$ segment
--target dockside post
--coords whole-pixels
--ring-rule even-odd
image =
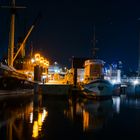
[[[73,77],[74,83],[74,87],[78,86],[77,85],[77,68],[74,68],[74,79]]]

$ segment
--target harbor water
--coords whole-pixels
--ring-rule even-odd
[[[12,102],[5,102],[1,103],[0,110],[0,140],[34,140],[38,139],[45,140],[54,140],[63,139],[70,140],[74,139],[83,140],[99,140],[108,139],[112,140],[117,139],[136,139],[140,134],[140,99],[136,98],[128,98],[125,96],[117,96],[110,99],[102,100],[93,100],[82,97],[74,96],[65,97],[45,96],[35,93],[28,101],[24,100],[16,103],[17,98]]]

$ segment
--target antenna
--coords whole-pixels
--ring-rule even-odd
[[[11,20],[10,27],[9,38],[8,53],[8,66],[12,66],[13,68],[13,62],[14,48],[14,41],[15,27],[15,14],[17,9],[20,9],[25,8],[27,7],[17,6],[15,4],[15,0],[12,0],[11,3],[11,5],[9,6],[0,6],[2,8],[6,8],[11,10]]]
[[[96,47],[96,37],[95,24],[94,25],[94,30],[93,43],[93,57],[95,60],[96,56],[96,52],[100,49]]]

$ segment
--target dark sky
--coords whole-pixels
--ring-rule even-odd
[[[17,38],[24,35],[30,27],[32,23],[37,16],[40,11],[42,14],[39,24],[37,24],[29,37],[27,43],[27,49],[33,41],[33,46],[35,50],[40,52],[50,60],[53,62],[56,61],[61,64],[71,66],[70,58],[73,56],[78,57],[91,57],[92,55],[94,27],[95,24],[96,30],[96,47],[100,48],[97,54],[98,58],[103,59],[107,63],[117,62],[117,61],[121,60],[126,68],[137,69],[138,61],[139,32],[140,22],[139,20],[140,16],[140,0],[130,0],[39,0],[23,0],[25,1],[16,0],[17,5],[20,5],[28,7],[25,9],[19,10],[16,16],[16,32],[15,43],[17,42]],[[0,46],[0,51],[1,55],[7,53],[8,39],[8,32],[9,28],[10,16],[9,11],[5,9],[0,9]],[[9,4],[9,0],[0,0],[0,5],[5,5]]]

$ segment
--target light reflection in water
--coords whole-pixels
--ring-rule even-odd
[[[109,116],[111,112],[112,114],[112,100],[105,100],[103,101],[89,101],[86,103],[85,103],[83,111],[83,131],[99,130],[102,129],[103,126],[105,122],[105,120],[106,122]]]
[[[72,115],[73,117],[73,121],[76,120],[77,117],[80,118],[83,126],[83,130],[84,132],[86,131],[99,130],[103,127],[104,123],[108,120],[108,117],[112,115],[113,110],[112,109],[112,99],[108,100],[104,100],[100,101],[96,100],[88,100],[74,101],[72,102],[71,100],[69,103],[69,110],[65,111],[65,115],[67,115],[67,117],[72,119]]]
[[[42,131],[42,126],[45,119],[48,115],[48,111],[42,106],[42,94],[39,94],[35,93],[34,98],[33,113],[33,125],[32,134],[32,138],[37,138],[39,137],[39,133],[40,135]]]
[[[38,131],[41,131],[42,123],[43,123],[42,119],[42,115],[41,111],[38,115]]]
[[[44,108],[43,111],[38,113],[38,119],[36,120],[34,120],[33,126],[33,130],[32,134],[33,132],[32,136],[33,138],[37,138],[39,134],[40,131],[41,133],[43,123],[45,119],[48,115],[48,113]]]
[[[127,98],[127,99],[123,101],[123,104],[130,108],[138,109],[139,111],[140,107],[140,99],[138,98]]]
[[[87,130],[89,126],[89,112],[86,112],[84,109],[83,112],[83,131]]]
[[[120,112],[120,104],[121,100],[120,97],[113,97],[113,105],[115,112],[119,114]]]
[[[23,123],[23,119],[25,123],[26,122],[30,122],[31,120],[31,118],[29,114],[32,114],[33,110],[33,104],[31,101],[30,103],[17,105],[11,104],[9,106],[7,102],[7,106],[6,108],[2,108],[0,111],[0,116],[1,114],[0,119],[1,117],[0,124],[1,124],[0,127],[0,131],[1,133],[1,130],[5,129],[6,130],[4,134],[3,134],[0,133],[0,137],[1,139],[1,135],[3,135],[2,138],[4,139],[8,139],[12,140],[16,138],[16,139],[20,139],[23,138],[23,130],[24,132]],[[30,127],[30,125],[27,126]]]
[[[33,123],[33,112],[31,112],[30,115],[30,123]]]
[[[28,103],[21,103],[18,105],[10,105],[5,108],[3,108],[0,110],[0,139],[3,138],[3,140],[6,139],[14,140],[15,139],[27,139],[38,138],[38,137],[42,130],[43,123],[47,116],[48,116],[48,110],[47,112],[46,108],[43,108],[41,102],[42,102],[42,98],[38,98],[39,100],[34,103],[33,101]],[[1,133],[2,129],[7,130],[3,132],[5,133]],[[27,134],[28,138],[26,138],[26,137]],[[24,126],[23,124],[24,121]],[[26,135],[24,135],[25,133]]]
[[[32,137],[36,138],[37,136],[38,138],[38,122],[36,121],[34,121],[33,126],[33,133]]]
[[[28,136],[27,140],[28,139],[38,139],[41,137],[47,137],[52,138],[52,134],[56,139],[58,137],[54,135],[58,133],[58,136],[62,136],[64,131],[68,134],[74,130],[74,134],[73,135],[77,134],[80,129],[80,134],[83,133],[94,132],[102,130],[103,130],[108,127],[104,127],[105,125],[107,126],[108,122],[112,122],[114,121],[110,121],[114,115],[118,117],[121,115],[120,110],[120,104],[123,105],[122,113],[125,107],[128,111],[128,107],[132,109],[132,108],[136,109],[136,113],[140,107],[140,99],[123,99],[120,97],[115,97],[111,100],[100,100],[102,101],[95,100],[91,100],[80,98],[73,99],[69,98],[68,100],[60,100],[55,98],[54,100],[49,99],[45,100],[44,105],[40,100],[35,102],[37,103],[35,104],[31,103],[24,106],[20,106],[13,109],[9,108],[6,108],[6,113],[4,113],[0,112],[2,114],[1,118],[5,118],[0,123],[0,129],[4,126],[6,131],[5,134],[3,134],[6,138],[5,139],[18,139],[26,139],[26,136]],[[113,114],[115,109],[115,111],[120,114],[118,114]],[[0,132],[0,140],[1,138],[1,130]],[[72,123],[72,125],[69,125],[69,122]],[[49,117],[47,117],[48,115],[48,111],[49,113]],[[75,133],[75,127],[77,131]],[[115,130],[116,126],[116,124],[114,128]],[[46,123],[46,121],[48,122],[50,123]],[[62,133],[62,135],[59,134]],[[115,133],[116,135],[116,130]]]

